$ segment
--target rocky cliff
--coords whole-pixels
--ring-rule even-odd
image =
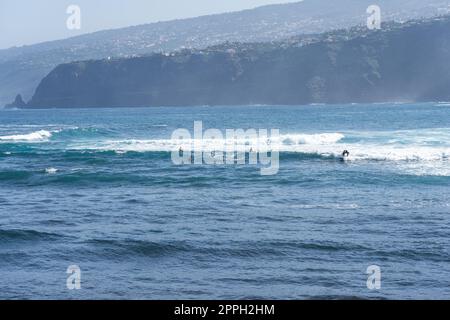
[[[446,16],[429,20],[417,20],[400,24],[385,24],[380,31],[372,31],[362,28],[326,33],[310,39],[300,38],[269,44],[226,44],[202,50],[186,50],[170,54],[155,54],[150,56],[125,59],[109,59],[77,62],[59,65],[42,80],[29,104],[30,107],[103,107],[128,106],[214,105],[281,104],[370,102],[450,100],[450,18]]]
[[[91,59],[103,59],[109,57],[127,57],[158,52],[169,52],[186,48],[204,48],[226,42],[264,42],[279,41],[300,34],[313,34],[360,25],[365,25],[367,16],[366,9],[369,5],[374,4],[373,0],[305,0],[301,2],[266,6],[244,11],[148,24],[113,30],[107,30],[62,40],[8,49],[0,51],[0,106],[11,101],[20,92],[26,101],[30,99],[41,79],[59,64]],[[383,21],[401,21],[443,14],[450,11],[450,0],[379,0],[375,3],[381,7]]]

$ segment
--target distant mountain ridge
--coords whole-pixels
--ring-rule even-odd
[[[17,94],[21,93],[26,101],[30,98],[42,78],[58,64],[87,59],[102,59],[108,57],[125,57],[148,54],[154,52],[168,52],[185,48],[204,48],[226,42],[266,42],[277,41],[300,34],[313,34],[365,24],[367,6],[373,4],[374,0],[306,0],[302,2],[279,5],[272,5],[244,11],[150,24],[113,30],[103,31],[58,41],[48,42],[30,46],[0,50],[0,105],[12,101]],[[384,21],[392,20],[403,21],[419,17],[428,17],[447,12],[450,4],[449,0],[379,0],[375,2],[382,8],[382,17]]]
[[[277,43],[225,44],[202,50],[187,50],[171,54],[155,54],[145,57],[85,61],[59,65],[39,85],[28,107],[98,107],[207,105],[288,104],[411,101],[450,101],[450,65],[447,60],[450,55],[450,16],[424,20],[417,20],[401,24],[388,22],[378,32],[362,27],[322,34],[308,39],[297,37]]]

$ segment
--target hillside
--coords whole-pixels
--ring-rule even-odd
[[[450,66],[448,59],[450,52],[450,16],[399,24],[395,23],[387,24],[379,31],[369,31],[366,27],[327,33],[308,40],[296,37],[279,43],[265,44],[226,44],[202,50],[187,50],[171,54],[156,54],[146,57],[84,61],[60,65],[42,80],[28,107],[102,107],[125,106],[220,105],[329,103],[450,100]]]
[[[186,48],[204,48],[227,42],[267,42],[278,41],[300,34],[315,34],[365,24],[367,6],[373,4],[373,0],[305,0],[304,2],[266,6],[246,11],[207,16],[189,19],[162,22],[114,30],[103,31],[67,39],[0,51],[0,106],[12,101],[17,94],[22,94],[25,100],[29,100],[41,79],[59,64],[82,60],[143,55],[155,52],[169,52]],[[447,12],[450,4],[449,0],[380,0],[376,3],[382,7],[383,21],[401,21],[421,17],[428,17]]]

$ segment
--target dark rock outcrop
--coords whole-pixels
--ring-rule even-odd
[[[9,104],[5,105],[5,108],[9,109],[10,108],[25,108],[27,105],[23,100],[21,95],[19,94],[18,94],[13,102]]]

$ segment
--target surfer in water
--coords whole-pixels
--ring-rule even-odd
[[[344,150],[342,154],[342,159],[344,160],[349,157],[350,154],[348,150]]]

